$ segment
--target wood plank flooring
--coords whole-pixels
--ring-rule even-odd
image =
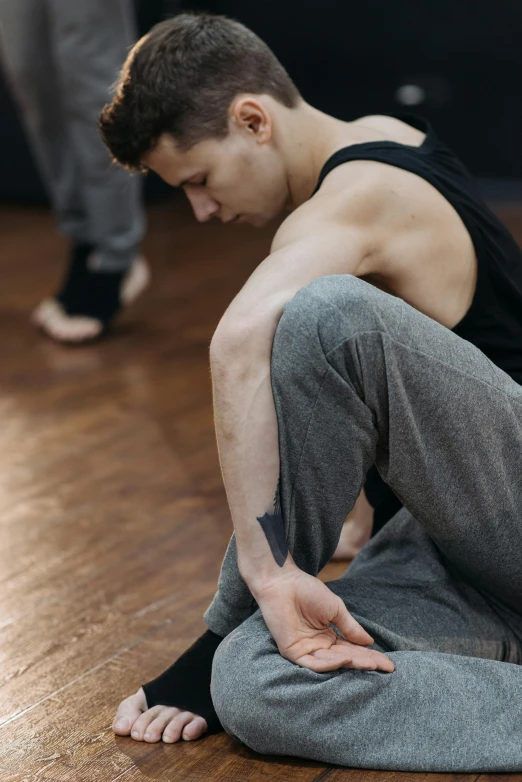
[[[258,231],[247,226],[197,225],[181,199],[153,206],[145,249],[153,268],[153,286],[105,341],[78,349],[57,345],[36,332],[27,320],[32,308],[58,286],[67,246],[56,234],[48,211],[38,208],[0,208],[1,335],[0,394],[0,782],[108,782],[230,780],[254,782],[282,780],[301,782],[488,782],[495,779],[522,782],[522,775],[437,775],[348,770],[300,760],[259,756],[222,734],[192,743],[148,745],[113,736],[110,726],[117,703],[173,661],[203,630],[202,614],[210,600],[231,526],[219,469],[213,429],[207,352],[210,338],[225,307],[267,251],[276,225]],[[501,215],[522,242],[522,209],[509,207]],[[333,563],[322,577],[335,578],[344,566]]]

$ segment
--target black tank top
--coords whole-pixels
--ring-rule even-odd
[[[408,114],[391,115],[424,132],[427,137],[418,148],[390,141],[380,141],[355,144],[337,151],[327,161],[321,171],[315,194],[325,178],[335,167],[352,160],[370,160],[385,163],[417,174],[434,186],[456,210],[468,231],[473,243],[478,263],[477,285],[472,303],[464,318],[453,328],[454,333],[474,344],[517,382],[522,384],[522,251],[507,229],[482,201],[475,182],[465,167],[450,149],[437,138],[430,124],[422,118]]]

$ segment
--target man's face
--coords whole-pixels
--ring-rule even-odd
[[[258,143],[255,136],[236,128],[231,122],[231,129],[227,137],[221,140],[207,139],[199,143],[187,152],[180,152],[171,136],[165,133],[160,138],[154,149],[145,156],[143,163],[174,187],[182,187],[191,205],[197,220],[203,223],[215,216],[225,222],[247,222],[259,227],[285,210],[289,195],[283,164],[273,145],[268,143]]]

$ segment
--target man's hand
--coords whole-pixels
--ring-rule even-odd
[[[393,672],[394,663],[382,653],[365,648],[373,643],[373,639],[349,613],[342,600],[318,579],[307,574],[295,567],[289,572],[273,579],[255,590],[254,595],[269,629],[282,656],[301,666],[317,672],[336,670],[341,667]],[[334,624],[341,632],[346,640],[339,637],[329,624]]]

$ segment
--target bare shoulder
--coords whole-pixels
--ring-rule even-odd
[[[297,241],[313,233],[329,231],[363,235],[370,232],[388,200],[393,181],[389,167],[370,161],[356,160],[334,169],[324,181],[320,189],[315,195],[292,212],[283,222],[274,236],[272,247],[273,251],[286,244]]]
[[[363,139],[368,141],[387,140],[410,146],[420,146],[425,138],[425,133],[417,128],[395,117],[384,115],[367,115],[350,122],[352,129],[356,129],[367,138]]]

